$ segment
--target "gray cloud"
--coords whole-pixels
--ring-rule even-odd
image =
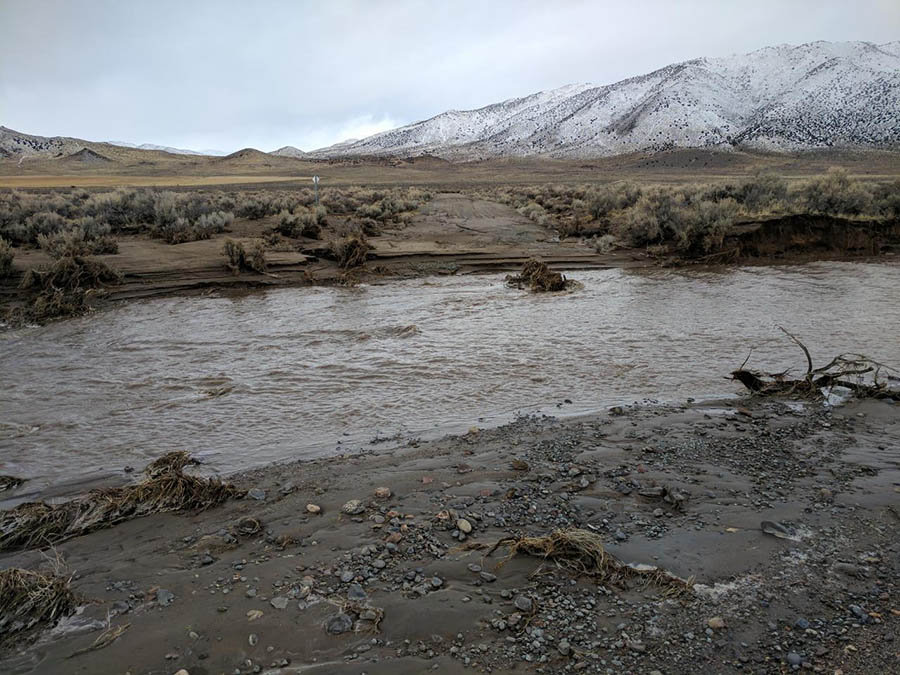
[[[900,37],[900,9],[895,0],[819,1],[757,0],[751,3],[716,0],[605,2],[396,0],[189,2],[166,0],[2,0],[0,8],[0,124],[31,133],[229,150],[251,145],[266,150],[289,144],[309,149],[428,117],[450,108],[467,109],[573,82],[609,83],[689,58],[744,52],[773,44],[829,40],[892,41]]]

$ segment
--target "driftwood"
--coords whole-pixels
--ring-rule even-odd
[[[739,381],[753,394],[768,396],[782,396],[798,398],[824,398],[823,391],[836,387],[843,387],[853,392],[856,397],[895,400],[900,401],[900,389],[889,387],[886,381],[879,379],[883,371],[893,371],[889,367],[861,354],[840,354],[824,366],[815,368],[808,348],[794,335],[779,326],[782,332],[803,351],[807,365],[805,377],[798,379],[788,379],[789,370],[781,373],[768,373],[745,368],[749,355],[740,368],[731,373],[731,379]]]

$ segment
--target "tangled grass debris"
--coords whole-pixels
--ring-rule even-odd
[[[131,623],[126,623],[118,626],[111,626],[98,636],[91,645],[71,653],[67,658],[71,658],[107,647],[115,641],[130,628]]]
[[[201,478],[183,473],[184,467],[195,461],[185,452],[171,452],[156,460],[145,469],[145,478],[140,482],[123,487],[92,490],[85,495],[63,503],[29,502],[0,513],[0,551],[46,546],[129,520],[156,513],[184,511],[203,511],[242,494],[236,487],[213,478]]]
[[[520,554],[537,557],[553,563],[575,575],[592,577],[599,582],[621,585],[630,579],[638,579],[664,587],[667,593],[676,594],[690,590],[693,585],[692,579],[682,579],[659,567],[650,565],[637,565],[624,563],[606,550],[601,537],[594,532],[577,528],[555,529],[550,535],[539,537],[509,537],[501,539],[487,552],[488,556],[499,547],[506,547],[509,552],[506,560]]]
[[[17,641],[22,634],[39,627],[50,627],[56,624],[60,619],[73,613],[78,603],[78,599],[70,587],[70,579],[56,574],[48,574],[17,568],[0,569],[0,645],[6,646],[13,641]]]
[[[547,264],[535,258],[530,258],[525,262],[519,275],[508,275],[506,281],[508,286],[521,289],[527,288],[534,292],[552,292],[566,290],[572,283],[561,273],[550,270]]]

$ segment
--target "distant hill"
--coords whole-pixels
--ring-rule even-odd
[[[77,163],[94,165],[101,164],[107,164],[113,161],[111,159],[103,155],[88,148],[84,148],[61,159],[69,163]]]
[[[9,156],[16,156],[61,157],[73,154],[84,148],[102,144],[97,144],[75,138],[58,136],[50,137],[36,136],[15,131],[0,125],[0,149]]]
[[[467,111],[449,111],[424,121],[307,153],[312,158],[433,155],[454,160],[539,156],[567,158],[590,158],[637,152],[659,152],[676,148],[737,149],[783,152],[819,149],[900,149],[900,41],[881,45],[865,42],[816,42],[798,46],[782,45],[724,58],[698,58],[609,85],[576,84]]]
[[[270,154],[276,156],[299,158],[304,158],[307,153],[293,146],[285,146],[269,153]]]
[[[227,162],[232,163],[236,162],[245,163],[266,163],[272,161],[272,155],[263,152],[254,148],[245,148],[219,158],[213,161],[220,162]]]

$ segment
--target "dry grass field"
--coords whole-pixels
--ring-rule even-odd
[[[107,161],[83,161],[69,157],[49,159],[29,159],[20,164],[12,159],[0,160],[0,187],[31,188],[62,187],[168,186],[247,185],[261,182],[290,185],[319,174],[323,185],[417,185],[443,189],[492,184],[589,183],[626,179],[663,184],[720,180],[749,175],[763,169],[789,178],[814,176],[833,166],[843,167],[852,175],[875,179],[900,176],[900,155],[881,151],[853,152],[815,152],[796,155],[680,150],[650,155],[641,153],[589,160],[555,160],[539,158],[497,159],[482,162],[452,163],[433,157],[405,159],[383,159],[316,161],[272,156],[249,148],[225,157],[203,157],[174,155],[163,152],[115,148]]]
[[[0,176],[0,188],[74,188],[78,187],[89,188],[116,187],[191,187],[262,184],[269,183],[287,184],[311,180],[311,176],[279,176],[218,175],[172,176],[108,175],[75,174],[71,175],[38,175]]]

